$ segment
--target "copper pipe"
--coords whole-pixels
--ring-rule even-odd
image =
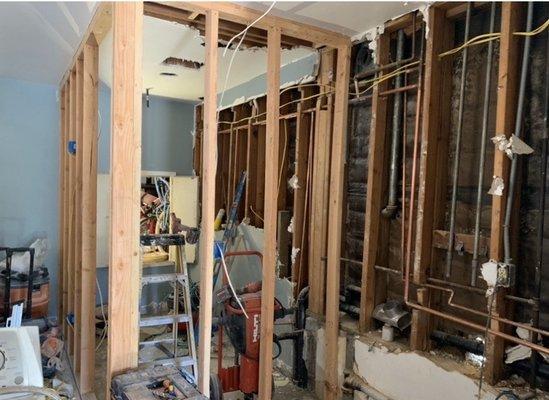
[[[422,287],[432,288],[432,289],[444,291],[451,294],[448,300],[448,305],[458,309],[464,311],[493,320],[513,326],[518,327],[534,332],[538,333],[544,336],[549,336],[549,332],[538,328],[533,327],[529,325],[517,322],[495,315],[491,316],[487,313],[469,308],[464,306],[453,303],[454,290],[442,287],[436,285],[428,284],[423,284]]]
[[[409,85],[400,87],[384,91],[378,94],[380,96],[386,96],[398,93],[410,91],[418,88],[418,84],[411,84]]]
[[[452,315],[429,308],[408,300],[406,300],[406,305],[410,307],[436,316],[451,321],[478,331],[485,332],[486,327]],[[493,335],[517,344],[523,345],[539,352],[549,355],[549,349],[531,342],[526,341],[517,337],[512,336],[508,334],[488,328],[487,332]]]

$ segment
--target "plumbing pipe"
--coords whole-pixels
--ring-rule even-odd
[[[350,373],[344,380],[344,387],[364,393],[369,399],[376,400],[390,400],[390,398],[386,396],[369,385],[361,378],[354,373]]]
[[[406,258],[405,267],[401,272],[403,279],[407,273],[408,274],[411,267],[412,247],[414,219],[413,220],[415,204],[415,185],[417,173],[417,165],[419,141],[421,121],[422,107],[423,82],[424,64],[424,40],[423,25],[422,27],[421,36],[420,65],[418,79],[418,87],[416,101],[416,106],[414,128],[414,140],[412,158],[412,165],[411,178],[410,195],[408,219],[408,231],[406,241]]]
[[[473,340],[462,337],[463,336],[452,335],[442,331],[434,330],[431,334],[431,339],[432,339],[444,345],[451,345],[472,353],[482,355],[484,350],[484,343],[480,341]]]
[[[462,54],[462,65],[459,98],[459,103],[457,129],[452,180],[452,190],[450,216],[449,241],[446,259],[445,277],[449,279],[451,275],[454,247],[455,223],[456,219],[455,216],[456,212],[458,183],[460,160],[462,132],[463,131],[464,101],[467,71],[468,51],[468,47],[464,47]],[[467,5],[464,40],[464,44],[468,41],[469,37],[472,3],[468,1]]]
[[[537,238],[537,251],[538,255],[535,267],[535,281],[534,285],[535,289],[534,298],[537,301],[533,311],[533,327],[539,327],[539,316],[540,312],[539,305],[541,294],[542,270],[543,266],[543,250],[545,219],[545,203],[547,179],[547,164],[548,152],[549,130],[549,34],[548,32],[546,55],[545,97],[545,102],[544,119],[545,125],[544,134],[541,141],[541,151],[539,196],[539,204],[538,213],[539,211]],[[532,387],[536,387],[536,377],[539,365],[538,364],[539,356],[534,352],[532,352],[531,359],[531,377],[530,382]],[[539,339],[538,335],[534,335],[533,340],[536,343]]]
[[[488,42],[487,59],[484,94],[482,127],[481,136],[480,154],[478,178],[476,203],[475,218],[475,224],[473,250],[473,254],[471,266],[471,286],[476,286],[477,278],[479,251],[481,213],[485,166],[485,157],[489,116],[489,112],[491,89],[492,66],[493,50],[494,45],[492,40]],[[490,33],[494,33],[496,7],[496,3],[492,1],[490,13]]]
[[[402,92],[397,92],[394,96],[391,145],[390,164],[389,196],[387,205],[381,212],[382,216],[389,219],[394,218],[398,209],[397,202],[398,167],[400,144],[400,132],[402,129]],[[396,56],[397,61],[402,59],[403,55],[405,38],[404,29],[398,30]],[[402,85],[402,75],[397,75],[394,80],[395,89],[399,89]]]
[[[504,261],[507,265],[512,263],[510,236],[510,226],[512,215],[515,192],[515,187],[517,178],[518,160],[517,156],[513,154],[507,195],[504,222],[503,226],[504,230],[503,236],[504,248]],[[520,81],[519,92],[515,123],[514,135],[520,138],[522,129],[522,122],[525,94],[528,69],[530,52],[531,36],[525,36]],[[527,23],[526,31],[531,31],[533,19],[533,2],[528,2]]]

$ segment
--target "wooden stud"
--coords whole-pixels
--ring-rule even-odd
[[[64,160],[66,141],[65,134],[65,125],[66,121],[65,117],[66,111],[67,86],[65,85],[61,88],[61,93],[59,105],[60,112],[59,151],[59,238],[59,255],[58,290],[58,307],[57,312],[59,321],[62,321],[62,317],[64,314],[64,306],[63,297],[65,269],[64,257],[64,253],[66,250],[64,244],[64,234],[65,218],[64,214],[65,208],[65,196],[66,188],[64,178],[65,175]]]
[[[74,236],[75,260],[74,266],[75,270],[74,277],[75,281],[74,290],[74,368],[76,373],[79,373],[80,369],[81,331],[81,314],[80,314],[82,302],[81,291],[82,279],[81,281],[82,239],[82,167],[83,111],[83,60],[81,56],[77,61],[75,68],[76,70],[76,133],[75,188],[75,234]]]
[[[337,53],[337,70],[334,101],[334,120],[332,138],[329,203],[327,261],[326,298],[326,321],[325,384],[324,399],[329,400],[335,400],[341,398],[341,388],[342,384],[339,380],[338,357],[339,313],[340,268],[342,220],[343,206],[344,169],[346,150],[348,98],[349,91],[350,63],[351,46],[350,41],[345,45],[339,46]]]
[[[257,174],[255,188],[256,193],[255,202],[254,213],[256,225],[259,228],[264,227],[264,220],[265,189],[266,151],[267,150],[266,143],[266,125],[259,125],[257,128],[257,159],[256,168]],[[266,98],[257,99],[258,106],[257,113],[260,114],[266,111]]]
[[[272,378],[272,359],[274,306],[277,253],[277,210],[279,139],[279,112],[280,98],[279,94],[280,76],[280,51],[281,31],[279,27],[270,27],[268,31],[267,76],[267,109],[265,173],[264,242],[262,277],[261,318],[261,335],[259,369],[259,399],[271,400]]]
[[[68,299],[69,297],[69,278],[70,272],[68,263],[69,257],[69,195],[70,191],[69,172],[69,155],[67,149],[69,138],[71,113],[70,102],[71,93],[70,80],[65,83],[65,104],[64,127],[63,137],[64,143],[62,152],[63,174],[63,185],[65,189],[63,195],[63,218],[64,222],[63,229],[63,257],[62,261],[63,265],[63,292],[62,296],[63,312],[59,317],[62,321],[64,338],[68,338],[69,334],[69,327],[66,320],[66,317],[69,311]]]
[[[71,154],[68,157],[69,176],[68,189],[68,199],[69,205],[68,222],[69,226],[68,235],[68,281],[68,313],[74,315],[75,271],[75,198],[76,192],[75,159],[75,155]],[[69,140],[76,141],[76,107],[77,99],[76,94],[77,82],[75,69],[70,74],[70,111],[69,134]],[[69,354],[73,355],[74,349],[74,332],[73,327],[70,327],[67,332]]]
[[[444,208],[446,200],[447,188],[446,183],[448,140],[450,132],[450,107],[452,64],[451,59],[446,58],[440,59],[438,55],[452,46],[454,36],[452,23],[447,19],[443,8],[433,7],[429,14],[429,30],[426,44],[424,78],[424,90],[422,124],[421,151],[419,174],[416,236],[415,241],[415,255],[413,267],[413,282],[417,284],[425,283],[427,278],[427,272],[434,260],[433,243],[433,231],[438,225],[443,224]],[[413,318],[412,334],[410,340],[411,347],[416,350],[427,350],[429,342],[429,333],[432,317],[428,316],[418,315]],[[427,299],[430,293],[424,292],[422,296]],[[415,309],[414,314],[423,314]]]
[[[375,268],[379,252],[378,248],[383,245],[381,239],[381,214],[384,193],[382,189],[384,182],[385,160],[387,139],[388,98],[378,94],[388,89],[389,81],[384,81],[374,87],[372,97],[372,116],[369,141],[368,162],[367,192],[366,197],[364,243],[361,288],[361,312],[359,322],[360,331],[365,332],[373,327],[372,314],[377,302],[376,293],[380,288],[376,283],[378,277]],[[380,65],[386,65],[390,60],[390,34],[381,34],[377,40],[377,50],[376,54],[378,58],[376,62]]]
[[[82,257],[81,272],[81,300],[80,317],[81,339],[80,372],[80,388],[82,393],[91,393],[94,387],[95,375],[95,336],[96,262],[97,173],[98,109],[98,87],[99,83],[98,68],[99,47],[92,33],[83,49],[83,124],[81,145],[82,197],[82,230],[81,253]]]
[[[318,316],[324,316],[326,267],[325,257],[326,252],[328,205],[330,156],[332,115],[333,99],[330,88],[335,74],[335,57],[337,52],[333,49],[325,48],[320,51],[319,90],[327,95],[318,98],[315,111],[315,127],[313,149],[313,165],[311,199],[310,235],[309,263],[314,267],[309,269],[309,281],[310,285],[309,298],[309,311]]]
[[[107,390],[114,375],[136,367],[138,362],[139,323],[140,261],[139,233],[141,158],[142,69],[143,15],[143,4],[139,2],[115,2],[113,6],[113,59],[111,141],[111,206],[110,239],[109,282],[109,318],[108,341]]]
[[[217,49],[218,35],[218,12],[209,10],[206,14],[206,39],[204,117],[202,179],[202,213],[200,259],[201,269],[200,292],[200,332],[198,359],[199,364],[198,383],[199,390],[207,397],[209,397],[210,360],[211,342],[212,307],[213,275],[213,253],[215,206],[215,192],[217,161],[217,154],[210,149],[217,149],[217,125],[216,121],[217,97],[218,53]]]
[[[510,137],[513,132],[515,119],[520,61],[520,47],[523,40],[512,33],[523,30],[524,5],[516,2],[508,3],[502,3],[501,20],[501,33],[500,42],[495,134]],[[502,196],[492,196],[492,212],[490,246],[490,258],[498,261],[503,259],[503,225],[506,205],[507,185]],[[491,384],[497,383],[501,377],[503,371],[504,339],[489,334],[486,345],[486,359],[485,374],[487,381]],[[509,178],[510,160],[502,151],[495,151],[494,156],[494,176],[502,177],[507,183]],[[505,301],[505,290],[499,290],[494,300],[493,311],[493,316],[506,316]],[[504,330],[504,325],[492,319],[491,330],[500,331]]]

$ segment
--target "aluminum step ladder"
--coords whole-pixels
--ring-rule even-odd
[[[142,275],[141,280],[141,287],[152,284],[159,284],[168,282],[172,285],[174,302],[172,312],[164,315],[140,316],[140,327],[146,327],[168,325],[172,325],[172,338],[167,338],[140,342],[140,348],[148,346],[155,346],[164,352],[169,357],[139,364],[144,366],[161,365],[173,365],[180,368],[190,368],[196,384],[198,371],[190,292],[190,284],[184,247],[185,243],[185,236],[181,234],[157,234],[155,235],[141,235],[140,242],[142,246],[176,246],[176,260],[173,273],[166,273]],[[186,324],[187,334],[188,356],[178,357],[178,323]],[[183,305],[183,310],[179,305],[181,298]]]

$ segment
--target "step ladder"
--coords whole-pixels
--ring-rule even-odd
[[[140,348],[148,346],[154,346],[166,353],[167,358],[139,364],[144,366],[163,365],[173,365],[180,368],[192,368],[191,376],[196,384],[198,371],[190,293],[190,285],[184,247],[185,243],[185,236],[181,234],[156,234],[154,235],[141,235],[140,242],[142,246],[176,246],[176,260],[173,273],[166,273],[142,275],[141,280],[141,287],[148,285],[168,282],[172,285],[174,302],[172,313],[164,315],[140,316],[140,327],[172,325],[172,337],[170,338],[140,342]],[[178,357],[178,323],[186,323],[187,333],[188,356]],[[179,302],[180,297],[183,301],[183,309],[180,309]]]

